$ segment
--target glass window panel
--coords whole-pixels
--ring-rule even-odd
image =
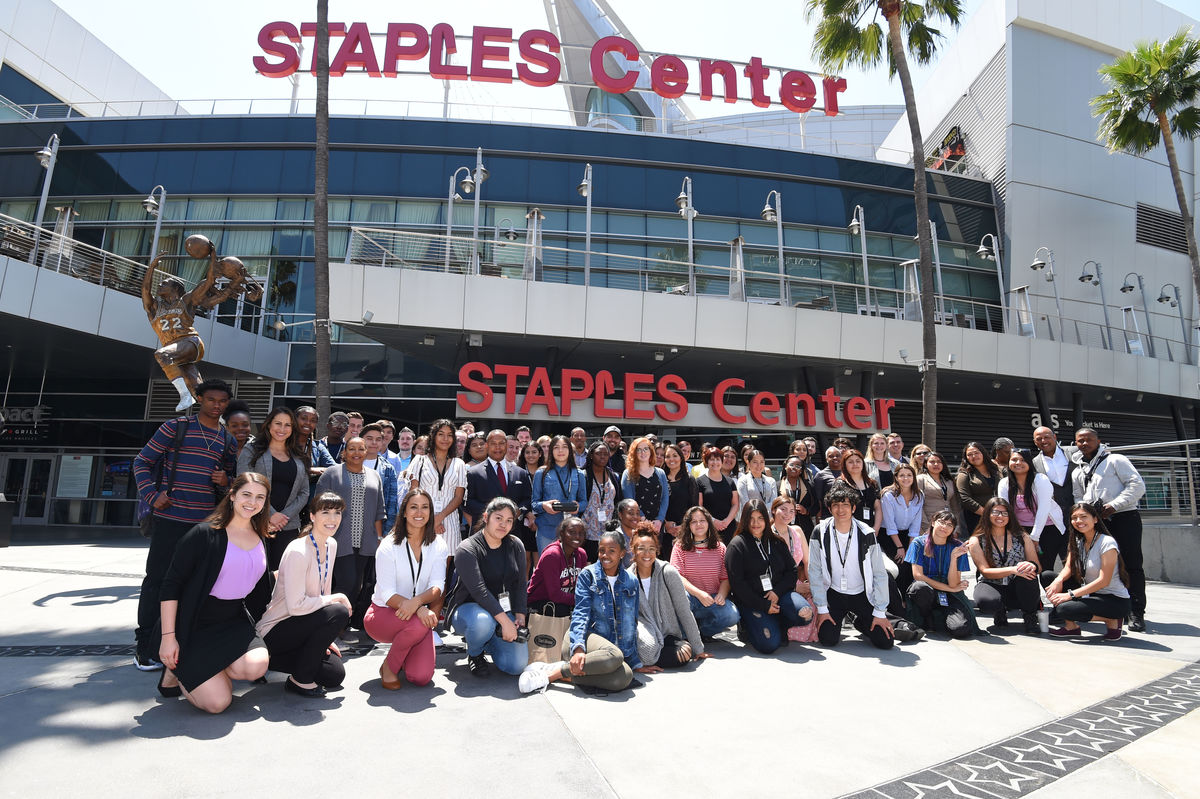
[[[739,226],[739,233],[745,240],[747,244],[759,244],[776,246],[778,238],[778,232],[774,223],[768,223],[741,222]]]
[[[586,232],[587,222],[587,215],[586,208],[576,210],[573,209],[569,211],[569,230],[581,233]],[[593,234],[599,233],[607,231],[607,216],[604,212],[593,210],[591,217],[591,226]]]
[[[791,276],[815,279],[819,279],[821,275],[820,260],[817,256],[799,255],[790,255],[785,253],[786,272]]]
[[[165,221],[183,221],[186,217],[189,203],[187,198],[177,198],[173,197],[168,194],[168,196],[163,217]]]
[[[269,221],[276,218],[276,200],[272,198],[261,198],[257,199],[231,199],[228,206],[227,219],[232,220],[261,221]]]
[[[11,217],[27,222],[32,222],[36,212],[36,201],[7,201],[0,204],[0,212]]]
[[[147,232],[140,228],[130,228],[113,228],[109,230],[108,242],[105,248],[115,254],[130,258],[139,259],[143,254],[143,244]]]
[[[357,200],[352,200],[350,221],[357,222],[363,222],[371,224],[392,224],[395,219],[395,202],[379,200]]]
[[[967,265],[968,261],[967,250],[965,247],[947,243],[939,240],[939,254],[942,264]]]
[[[306,210],[306,201],[302,199],[280,199],[277,204],[276,211],[276,219],[290,221],[302,221],[308,218],[305,214]]]
[[[818,231],[818,236],[821,250],[832,252],[851,252],[850,234],[846,231],[839,231],[827,229],[822,229]]]
[[[867,238],[867,249],[868,255],[875,255],[892,256],[891,237],[882,235],[868,233]],[[854,252],[860,252],[860,245],[856,243]]]
[[[397,222],[402,225],[425,226],[437,226],[441,212],[440,204],[435,202],[399,201],[397,208]]]
[[[272,231],[267,228],[258,229],[254,228],[230,228],[226,234],[220,255],[232,255],[244,259],[249,256],[265,256],[271,254],[272,240]]]
[[[918,243],[914,238],[906,236],[899,236],[892,239],[893,256],[906,260],[919,257],[919,247]]]
[[[346,222],[350,220],[351,200],[347,199],[334,199],[330,198],[327,204],[329,218],[330,222]],[[313,212],[311,201],[306,206],[307,218],[312,218]]]
[[[545,217],[542,223],[544,231],[565,231],[567,228],[567,211],[556,209],[544,209],[540,209]]]
[[[139,199],[138,201],[118,201],[114,202],[114,219],[118,221],[143,221],[149,218]]]
[[[847,283],[861,283],[861,263],[855,259],[821,256],[821,275],[822,279]]]
[[[785,247],[812,250],[819,250],[820,248],[817,231],[811,228],[805,228],[795,227],[784,225],[784,231]]]
[[[708,220],[701,218],[694,222],[694,235],[696,239],[719,242],[729,242],[740,234],[738,223],[732,222]]]
[[[971,296],[982,301],[995,303],[999,303],[999,288],[995,275],[970,274],[969,278],[970,292]]]
[[[613,213],[609,212],[609,234],[646,236],[646,216],[638,214]]]
[[[646,236],[653,237],[682,240],[686,243],[687,230],[685,220],[677,216],[646,215],[645,219],[646,229]]]
[[[274,231],[273,254],[280,255],[297,255],[301,254],[303,231],[295,228],[281,228]]]
[[[226,198],[194,198],[189,201],[187,220],[224,220],[227,202]]]
[[[331,229],[329,232],[329,239],[328,243],[329,251],[329,257],[333,260],[343,260],[345,257],[351,231],[343,229]]]
[[[106,200],[101,201],[83,201],[77,202],[73,207],[78,214],[77,223],[97,221],[107,221],[110,208],[110,202]]]
[[[963,271],[943,267],[942,274],[942,287],[943,293],[947,295],[964,296],[970,296],[970,288],[969,275]]]
[[[744,248],[744,267],[749,272],[761,276],[772,274],[778,274],[779,268],[777,251],[772,250]]]

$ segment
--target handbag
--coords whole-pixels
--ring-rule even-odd
[[[569,634],[571,615],[557,616],[554,604],[547,602],[540,609],[532,608],[527,620],[530,635],[528,643],[529,662],[557,663],[562,659],[562,648]]]

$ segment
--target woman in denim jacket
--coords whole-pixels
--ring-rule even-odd
[[[564,511],[555,511],[552,506],[553,502],[577,503],[578,509],[566,515],[583,515],[587,505],[586,481],[584,473],[574,466],[569,441],[565,436],[557,435],[551,441],[551,461],[538,469],[532,478],[532,509],[536,519],[537,530],[536,535],[538,555],[557,538],[557,527],[564,517]]]
[[[521,675],[518,686],[522,692],[544,690],[551,681],[570,680],[576,684],[611,692],[623,690],[632,682],[632,672],[655,673],[662,670],[655,666],[643,666],[637,650],[637,623],[639,607],[639,594],[637,580],[620,566],[625,547],[618,532],[603,533],[598,545],[598,561],[579,573],[576,583],[576,599],[568,637],[562,649],[563,661],[555,663],[532,663]]]

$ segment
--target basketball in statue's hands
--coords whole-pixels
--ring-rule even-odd
[[[184,246],[187,253],[192,257],[198,259],[208,258],[213,250],[213,244],[207,237],[199,234],[195,234],[188,237],[185,241]]]

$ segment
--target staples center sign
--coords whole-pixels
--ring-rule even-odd
[[[832,387],[817,395],[789,393],[780,395],[765,391],[754,393],[745,407],[731,404],[731,392],[745,392],[747,385],[742,378],[730,377],[720,380],[711,392],[710,405],[691,404],[682,392],[689,391],[685,379],[675,374],[624,373],[616,375],[606,370],[594,373],[567,367],[559,371],[556,391],[546,367],[533,368],[506,364],[489,365],[477,361],[464,364],[458,373],[462,390],[457,395],[457,406],[462,413],[519,419],[566,419],[579,422],[642,422],[663,424],[685,421],[689,426],[722,428],[735,427],[769,430],[780,428],[857,432],[887,430],[890,426],[889,411],[896,405],[893,399],[841,398]],[[517,387],[518,380],[528,383],[523,393]]]
[[[449,64],[449,57],[459,50],[453,26],[441,22],[429,30],[415,23],[390,23],[376,44],[366,22],[330,23],[330,37],[341,37],[341,43],[331,61],[329,75],[336,78],[357,69],[374,78],[398,76],[400,62],[428,60],[428,74],[435,79],[511,83],[517,80],[535,87],[556,86],[562,73],[561,43],[553,33],[543,30],[527,30],[515,38],[512,28],[476,26],[472,29],[469,64]],[[696,58],[696,95],[705,102],[714,99],[714,83],[720,82],[717,96],[729,104],[744,98],[765,109],[775,102],[765,88],[769,79],[781,105],[795,113],[804,113],[815,107],[818,90],[813,74],[798,70],[778,70],[777,80],[756,55],[740,70],[730,61]],[[637,46],[620,36],[606,36],[590,47],[590,75],[593,85],[607,92],[619,94],[634,90],[641,74]],[[274,21],[261,27],[257,41],[264,54],[253,57],[254,68],[265,77],[280,78],[290,76],[301,67],[297,46],[304,37],[315,37],[317,24]],[[650,63],[649,88],[663,98],[674,99],[688,92],[692,77],[683,57],[660,53]],[[826,116],[838,115],[838,94],[847,88],[845,78],[817,75]],[[739,97],[739,77],[748,81],[749,93]],[[609,74],[604,63],[608,54],[619,74]],[[315,44],[307,48],[314,56],[309,68],[315,75]]]

